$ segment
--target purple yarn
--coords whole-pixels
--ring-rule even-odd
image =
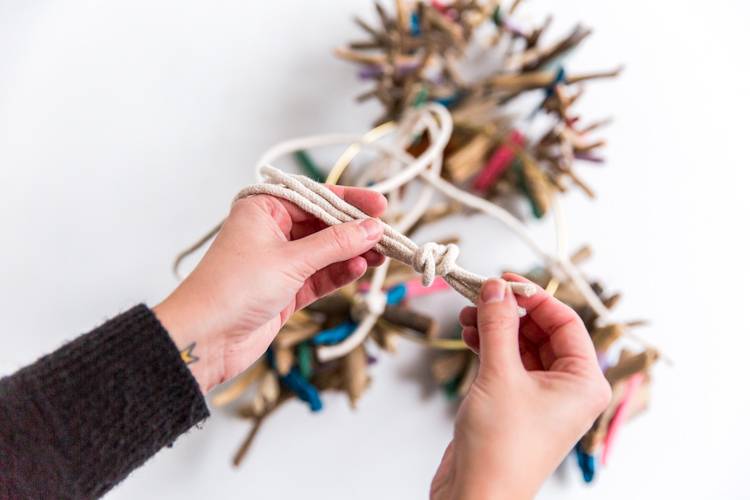
[[[525,34],[521,28],[505,19],[503,21],[503,28],[507,29],[508,31],[514,35],[519,36],[524,38]]]
[[[609,368],[610,364],[607,358],[608,358],[607,353],[602,353],[597,356],[598,362],[600,368],[604,373]]]
[[[603,163],[605,162],[604,158],[599,156],[593,155],[589,153],[581,152],[583,153],[575,153],[575,158],[581,160],[588,161],[594,163]]]
[[[362,66],[358,72],[358,77],[361,79],[371,79],[379,77],[383,75],[383,71],[382,66],[376,65],[365,65],[367,66]],[[405,63],[397,66],[397,76],[404,76],[412,72],[418,68],[419,63]]]
[[[381,66],[369,65],[361,67],[358,73],[358,77],[361,79],[370,79],[375,78],[382,75],[382,71]]]

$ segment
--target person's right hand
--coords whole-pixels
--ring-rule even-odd
[[[573,310],[541,289],[531,297],[514,297],[506,280],[491,279],[483,287],[478,307],[467,307],[460,313],[464,341],[479,355],[480,363],[478,374],[458,413],[453,440],[446,450],[431,487],[431,499],[525,499],[533,497],[545,479],[557,467],[610,401],[611,390],[598,365],[595,351],[583,323]],[[519,321],[516,305],[526,308],[528,314]],[[503,277],[511,281],[529,281],[507,272]]]

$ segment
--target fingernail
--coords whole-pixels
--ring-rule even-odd
[[[485,284],[482,290],[481,296],[483,303],[499,302],[503,301],[508,287],[506,281],[499,279],[490,279]]]
[[[378,220],[371,218],[361,220],[363,221],[359,222],[359,226],[363,231],[365,235],[368,240],[376,240],[380,238],[381,232],[381,224]]]

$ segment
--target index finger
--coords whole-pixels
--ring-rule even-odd
[[[538,326],[541,333],[547,337],[551,351],[556,361],[573,359],[580,360],[597,365],[596,354],[592,341],[581,319],[574,310],[540,288],[532,297],[517,296],[518,305],[526,309],[528,317]],[[504,273],[503,278],[509,281],[522,282],[531,282],[525,278],[513,273]]]

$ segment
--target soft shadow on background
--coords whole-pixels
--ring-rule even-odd
[[[0,375],[11,372],[137,302],[153,305],[176,285],[170,270],[172,256],[222,217],[234,193],[252,181],[251,167],[259,154],[276,141],[302,134],[336,131],[362,132],[379,113],[375,105],[357,105],[352,98],[363,90],[353,68],[332,58],[332,49],[355,35],[351,15],[372,16],[370,0],[245,2],[231,1],[35,2],[0,0],[0,310]],[[642,332],[676,361],[674,366],[657,368],[651,410],[623,430],[609,464],[593,487],[583,487],[572,462],[548,482],[539,498],[739,498],[745,495],[744,465],[748,437],[742,419],[750,408],[743,370],[749,346],[747,243],[747,119],[748,113],[746,49],[750,45],[748,4],[741,2],[554,2],[537,0],[524,8],[521,19],[536,20],[551,12],[560,31],[580,20],[594,29],[594,34],[567,64],[584,71],[624,63],[627,69],[620,79],[591,86],[579,106],[588,116],[617,118],[606,132],[608,165],[580,170],[600,196],[595,203],[574,192],[563,201],[570,217],[571,247],[591,242],[596,256],[585,269],[625,295],[617,316],[652,320]],[[420,377],[424,355],[419,347],[404,344],[395,358],[380,353],[372,387],[353,413],[342,395],[325,395],[326,411],[312,416],[302,404],[288,404],[268,420],[241,470],[231,469],[229,460],[246,431],[246,424],[217,409],[207,423],[165,450],[108,495],[111,499],[149,498],[423,498],[451,431],[451,403],[426,391]],[[463,259],[472,270],[488,274],[503,268],[523,269],[532,262],[522,246],[497,229],[497,260],[489,263],[484,254],[487,220],[475,219],[461,226]],[[548,226],[534,227],[540,239],[549,238]]]

